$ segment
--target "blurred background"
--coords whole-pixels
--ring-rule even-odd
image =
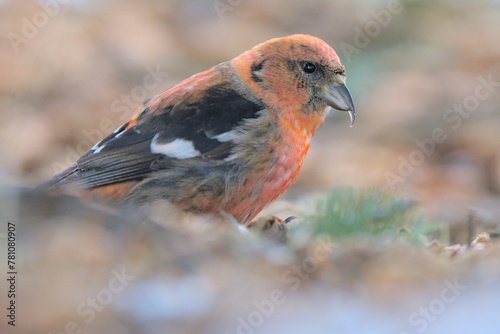
[[[18,1],[0,0],[0,182],[5,185],[35,185],[73,164],[77,158],[107,134],[129,119],[138,104],[187,77],[233,57],[267,39],[297,33],[311,34],[322,38],[336,50],[347,71],[347,82],[357,108],[357,119],[353,128],[349,128],[349,117],[344,113],[332,113],[318,131],[298,181],[268,212],[303,211],[309,198],[337,186],[364,189],[374,187],[415,201],[420,212],[431,220],[450,225],[450,243],[470,241],[470,232],[466,224],[472,211],[478,225],[477,232],[499,229],[500,218],[500,3],[495,0],[460,1],[456,0],[184,0],[107,0],[64,0]],[[400,292],[423,277],[395,274],[416,269],[403,266],[385,276],[377,276],[368,290],[392,295],[390,282],[402,280]],[[406,249],[402,259],[414,258],[430,272],[438,272],[437,278],[456,273],[454,269],[443,269],[440,260],[428,264],[426,255],[417,255]],[[364,303],[364,296],[348,302],[358,312],[356,317],[340,317],[357,323],[371,314]],[[390,333],[376,318],[371,328],[359,332]],[[375,255],[381,267],[394,262],[390,255]],[[274,319],[265,332],[285,332],[276,326],[285,324]],[[63,242],[45,256],[49,259],[68,245]],[[201,288],[200,296],[210,305],[213,295]],[[352,269],[336,283],[359,277]],[[65,303],[73,312],[82,295]],[[342,293],[328,307],[344,306]],[[317,284],[312,292],[317,300],[321,300],[321,290]],[[38,319],[47,331],[59,329]],[[87,265],[96,259],[82,251]],[[305,290],[294,297],[299,306]],[[239,255],[234,255],[229,262],[240,263]],[[356,257],[355,264],[363,267],[366,263]],[[206,324],[207,319],[202,317],[196,325]],[[488,262],[484,268],[499,268]],[[436,333],[447,326],[436,325]],[[61,315],[57,320],[64,324],[66,318]],[[109,279],[108,269],[101,280]],[[467,303],[477,302],[472,295]],[[202,311],[187,316],[205,315]],[[292,302],[285,310],[294,310]],[[421,327],[410,327],[412,333]],[[176,291],[177,285],[167,286]],[[114,263],[111,256],[105,260]]]

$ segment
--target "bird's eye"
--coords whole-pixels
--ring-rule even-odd
[[[306,73],[311,74],[315,72],[316,70],[316,65],[311,62],[305,62],[302,66],[303,71]]]

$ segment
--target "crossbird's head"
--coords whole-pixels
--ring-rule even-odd
[[[307,35],[299,34],[280,38],[272,39],[256,46],[232,60],[231,64],[241,78],[250,83],[250,87],[257,96],[263,97],[263,101],[275,111],[287,113],[277,116],[304,120],[308,121],[312,118],[323,120],[328,106],[334,109],[348,112],[351,118],[351,127],[355,117],[355,110],[351,95],[345,84],[346,78],[345,69],[335,51],[321,39]],[[304,115],[296,115],[300,112]],[[303,116],[308,116],[305,120]]]

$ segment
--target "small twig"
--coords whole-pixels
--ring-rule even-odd
[[[232,215],[228,213],[223,210],[219,210],[219,214],[232,224],[231,225],[235,227],[245,239],[250,240],[252,240],[254,236],[248,229],[247,227],[237,221]]]
[[[468,214],[467,223],[467,243],[468,247],[471,247],[471,244],[474,239],[475,233],[475,211],[472,209],[470,209]]]

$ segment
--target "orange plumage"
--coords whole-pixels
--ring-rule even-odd
[[[160,202],[166,202],[180,213],[217,216],[228,213],[241,223],[247,223],[288,188],[296,180],[315,131],[327,115],[327,106],[349,112],[353,121],[354,109],[351,97],[345,85],[345,72],[335,51],[320,39],[306,35],[293,35],[270,40],[253,48],[230,61],[222,63],[189,78],[148,100],[137,109],[137,116],[97,144],[79,159],[75,165],[45,183],[44,188],[79,189],[87,196],[108,199],[112,202],[135,207]]]

